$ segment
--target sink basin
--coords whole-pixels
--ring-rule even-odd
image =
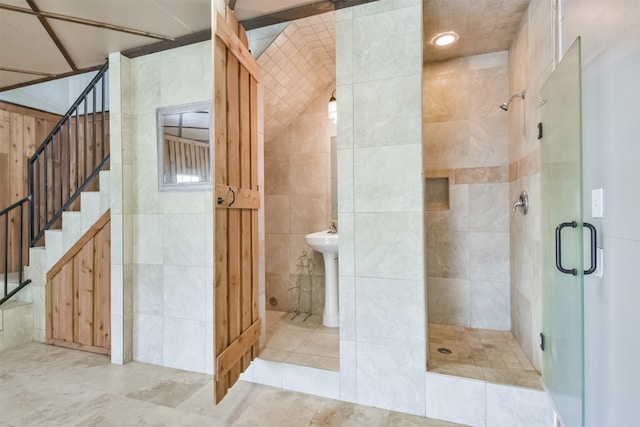
[[[338,296],[338,244],[339,240],[338,233],[330,233],[326,230],[305,235],[307,244],[316,251],[322,253],[324,261],[325,271],[325,299],[322,324],[326,327],[339,327]]]
[[[338,254],[338,233],[329,233],[327,229],[326,231],[322,231],[313,233],[306,235],[306,241],[309,246],[315,250],[323,254]]]

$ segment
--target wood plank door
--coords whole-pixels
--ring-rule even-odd
[[[47,273],[46,296],[46,311],[47,315],[46,334],[47,343],[60,346],[79,349],[104,354],[110,354],[111,343],[110,326],[110,273],[111,269],[110,254],[110,211],[107,211]]]
[[[216,13],[214,51],[213,55],[214,83],[213,120],[215,144],[215,321],[215,403],[219,402],[259,352],[258,342],[261,328],[259,313],[258,248],[258,209],[260,205],[257,164],[258,136],[257,94],[259,73],[259,67],[248,50],[246,33],[231,11],[227,8],[226,18]]]

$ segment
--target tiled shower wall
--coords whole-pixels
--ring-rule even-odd
[[[122,363],[131,359],[159,365],[200,372],[212,372],[213,272],[213,191],[159,192],[157,166],[156,108],[210,100],[212,92],[211,42],[204,42],[129,60],[115,53],[110,56],[112,79],[116,84],[111,93],[112,119],[112,287],[113,361]]]
[[[305,234],[328,229],[331,218],[331,137],[336,135],[336,125],[327,117],[327,103],[335,87],[333,82],[322,91],[299,116],[278,135],[265,142],[265,245],[266,293],[267,307],[273,310],[288,311],[297,309],[297,291],[288,292],[290,288],[296,286],[300,272],[304,275],[302,285],[308,289],[307,269],[299,270],[298,261],[304,251],[312,260],[316,268],[311,277],[313,295],[312,311],[316,314],[322,313],[324,305],[324,266],[322,257],[305,243]],[[308,308],[308,293],[303,293],[302,309]]]
[[[541,276],[541,241],[540,220],[541,216],[540,163],[540,143],[537,139],[537,127],[539,112],[537,94],[553,70],[554,62],[553,17],[553,0],[532,0],[510,50],[509,71],[510,92],[515,93],[526,89],[527,95],[524,102],[514,102],[509,111],[509,162],[510,200],[514,200],[523,189],[529,193],[529,212],[526,216],[514,215],[510,216],[511,238],[511,317],[513,333],[525,353],[536,369],[542,370],[542,353],[538,346],[539,334],[542,329]]]
[[[424,65],[423,156],[427,193],[430,193],[431,178],[448,178],[449,204],[425,205],[426,256],[428,317],[429,322],[488,329],[510,330],[509,223],[510,211],[508,173],[508,114],[498,107],[508,96],[508,51],[456,59]],[[434,196],[447,198],[447,188]]]
[[[336,11],[336,38],[338,121],[338,212],[340,228],[339,281],[340,316],[340,399],[421,415],[425,414],[426,323],[424,299],[424,250],[421,165],[422,151],[422,0],[381,0],[375,2]]]

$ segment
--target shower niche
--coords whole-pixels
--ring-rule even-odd
[[[425,180],[425,210],[430,211],[441,211],[450,209],[449,178],[447,177],[427,177]]]

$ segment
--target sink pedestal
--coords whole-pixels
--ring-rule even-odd
[[[339,327],[338,294],[338,253],[330,254],[324,253],[323,256],[325,268],[325,298],[322,323],[326,327]]]
[[[322,253],[325,266],[325,298],[323,314],[323,325],[326,327],[339,327],[338,292],[338,234],[326,231],[322,231],[306,235],[306,241],[308,245],[316,251]]]

